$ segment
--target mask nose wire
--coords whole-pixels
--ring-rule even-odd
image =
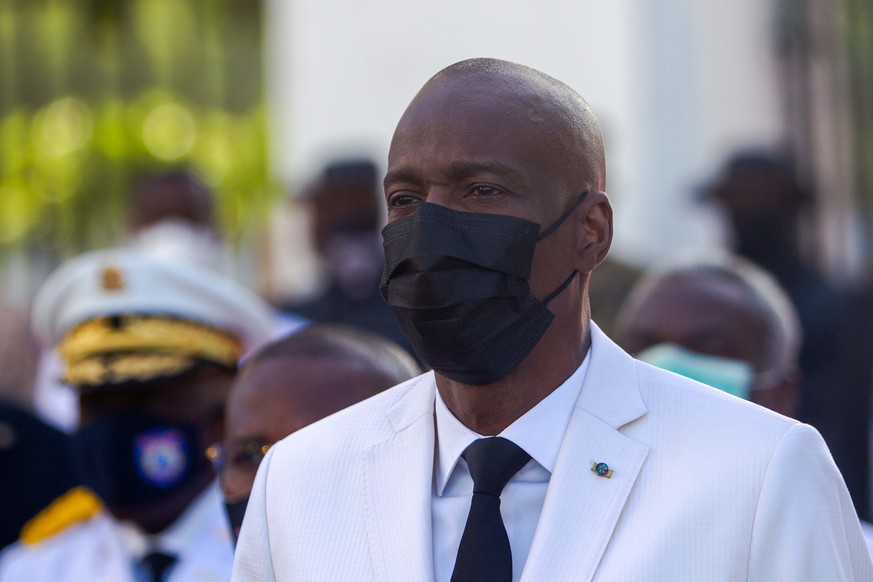
[[[583,192],[578,197],[576,201],[564,211],[560,217],[550,226],[546,230],[539,234],[536,240],[538,242],[545,238],[559,228],[575,209],[584,199],[590,192]]]

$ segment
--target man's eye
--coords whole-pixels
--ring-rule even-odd
[[[488,185],[478,185],[471,188],[471,193],[477,196],[488,197],[496,195],[502,192],[498,188]]]
[[[239,469],[250,470],[257,468],[271,445],[265,444],[255,441],[251,441],[243,446],[240,450],[233,451],[229,458],[229,465]]]
[[[240,453],[233,454],[230,459],[230,465],[239,468],[249,468],[257,465],[257,460],[250,455],[244,452],[238,452]]]
[[[396,208],[400,208],[410,206],[417,203],[419,201],[416,197],[406,194],[398,194],[391,196],[389,201],[391,206]]]

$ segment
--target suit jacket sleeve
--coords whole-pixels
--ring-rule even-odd
[[[267,486],[270,463],[275,449],[271,449],[260,464],[247,507],[235,555],[232,577],[232,582],[275,582],[270,545],[267,509]]]
[[[873,568],[853,505],[843,480],[818,432],[808,425],[798,424],[787,431],[774,451],[761,488],[752,534],[748,581],[752,582],[780,580],[807,581],[873,581]]]

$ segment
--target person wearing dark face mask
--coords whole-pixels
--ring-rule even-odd
[[[605,336],[590,319],[588,282],[612,241],[612,210],[607,197],[604,152],[599,126],[589,106],[568,86],[531,68],[495,59],[475,59],[451,65],[429,80],[406,109],[393,135],[384,185],[389,219],[382,236],[387,261],[380,288],[417,353],[433,370],[299,431],[270,449],[259,468],[236,551],[233,580],[415,580],[497,582],[555,580],[873,580],[873,568],[848,493],[815,429],[635,360]]]
[[[867,439],[857,436],[869,433],[871,400],[871,366],[868,358],[858,357],[856,347],[862,345],[864,334],[853,331],[859,318],[851,306],[851,294],[827,278],[816,265],[814,252],[822,250],[816,245],[804,245],[801,241],[815,242],[811,218],[815,203],[825,204],[826,196],[816,197],[810,184],[801,180],[790,159],[776,152],[761,150],[739,151],[726,161],[718,177],[701,192],[703,199],[714,202],[723,212],[734,252],[762,267],[774,276],[794,303],[804,333],[798,363],[802,373],[796,418],[815,427],[822,434],[846,482],[859,516],[870,518],[870,452]]]
[[[46,281],[34,304],[34,331],[47,347],[55,347],[65,366],[64,380],[78,391],[81,423],[71,440],[72,457],[80,485],[54,502],[23,528],[21,541],[0,560],[0,580],[111,580],[170,582],[195,579],[223,579],[229,574],[233,551],[221,498],[207,454],[208,445],[222,438],[224,405],[240,356],[268,339],[270,331],[269,309],[258,298],[211,269],[154,259],[137,251],[120,249],[88,253],[67,263]]]
[[[348,324],[386,337],[411,352],[410,347],[391,311],[379,295],[379,279],[385,263],[378,230],[384,221],[384,213],[379,206],[377,167],[370,159],[337,159],[325,167],[320,176],[304,191],[303,200],[310,215],[312,247],[319,258],[325,275],[326,285],[316,296],[293,302],[287,302],[282,308],[289,313],[317,322]]]
[[[208,449],[216,466],[234,536],[238,535],[257,468],[267,450],[278,441],[308,425],[419,374],[420,370],[412,357],[396,344],[377,335],[340,324],[320,324],[316,323],[295,334],[267,345],[246,361],[233,385],[226,407],[225,437],[222,443]]]

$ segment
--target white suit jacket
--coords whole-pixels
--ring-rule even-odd
[[[522,581],[731,581],[792,582],[873,581],[873,567],[847,490],[822,439],[814,429],[708,387],[635,361],[592,325],[591,363],[554,468]],[[431,513],[435,445],[434,412],[435,380],[427,373],[297,432],[274,447],[262,463],[249,503],[234,564],[233,581],[427,581],[433,579]],[[614,472],[610,478],[599,477],[590,469],[593,462],[606,462]]]

